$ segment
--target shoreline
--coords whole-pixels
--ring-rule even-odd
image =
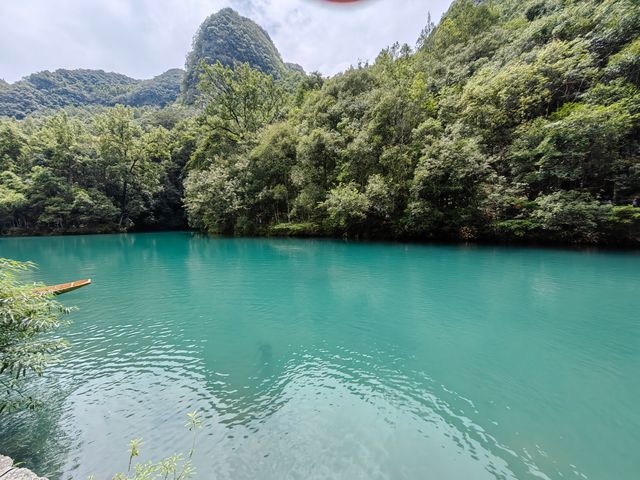
[[[35,232],[26,232],[18,234],[0,234],[0,240],[4,239],[62,237],[81,237],[111,235],[136,235],[170,233],[188,233],[212,238],[229,239],[277,239],[337,241],[349,243],[378,243],[420,245],[485,247],[548,249],[555,249],[573,251],[602,251],[640,253],[640,244],[582,243],[570,243],[547,240],[521,239],[512,241],[484,239],[467,240],[444,238],[431,238],[421,239],[414,237],[396,238],[381,236],[362,236],[350,237],[333,235],[309,234],[301,234],[297,235],[272,233],[235,235],[227,234],[215,234],[187,228],[169,228],[165,229],[149,229],[122,231],[99,231]]]

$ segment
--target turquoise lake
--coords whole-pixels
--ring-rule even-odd
[[[142,461],[190,450],[192,437],[185,427],[186,413],[198,409],[204,418],[193,459],[199,479],[614,479],[640,479],[640,253],[625,252],[272,239],[227,239],[180,233],[0,239],[0,257],[34,261],[41,267],[32,278],[51,284],[91,277],[94,285],[60,297],[65,305],[78,307],[64,333],[71,343],[63,361],[38,382],[47,403],[43,410],[4,417],[0,426],[0,451],[53,479],[85,479],[93,472],[99,480],[127,468],[129,439],[143,438]]]

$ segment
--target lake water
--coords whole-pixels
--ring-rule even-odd
[[[190,449],[192,437],[184,426],[187,412],[198,409],[204,417],[194,456],[197,478],[206,479],[586,479],[640,479],[640,254],[632,253],[489,247],[353,243],[334,241],[263,239],[213,239],[189,233],[163,233],[74,237],[0,239],[0,256],[38,262],[37,279],[51,284],[91,277],[95,284],[59,298],[66,304],[79,307],[65,333],[72,343],[63,363],[48,371],[41,385],[49,401],[43,410],[4,418],[0,427],[0,452],[18,458],[50,479],[83,478],[94,472],[100,479],[126,468],[128,440],[143,437],[142,459],[154,459]]]

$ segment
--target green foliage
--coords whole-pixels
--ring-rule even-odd
[[[624,171],[623,165],[628,162],[627,139],[631,138],[636,127],[638,118],[629,107],[629,101],[635,97],[626,97],[623,101],[605,105],[566,104],[551,117],[521,128],[518,136],[514,142],[514,155],[521,162],[516,167],[535,166],[536,184],[540,189],[561,187],[566,188],[587,188],[591,186],[596,194],[607,186],[607,180]]]
[[[367,217],[367,213],[370,207],[370,203],[368,198],[364,193],[360,192],[353,182],[348,184],[341,184],[331,190],[328,195],[326,201],[322,203],[322,207],[326,209],[328,215],[327,222],[330,228],[347,233],[351,229],[357,228]]]
[[[69,311],[48,296],[34,292],[34,285],[25,284],[19,280],[19,275],[23,274],[34,267],[31,263],[22,263],[0,258],[0,392],[0,415],[5,411],[22,408],[34,408],[40,403],[30,391],[27,375],[42,375],[46,367],[57,360],[59,352],[66,346],[65,342],[54,334],[63,323],[62,316]]]
[[[139,81],[137,81],[135,87],[131,89],[126,93],[118,96],[109,101],[108,105],[114,105],[119,104],[136,107],[151,106],[164,107],[173,103],[178,97],[180,93],[181,83],[184,75],[184,71],[180,69],[171,69],[151,79]]]
[[[456,0],[437,27],[428,20],[416,50],[398,43],[382,51],[373,64],[355,66],[330,79],[285,66],[264,31],[228,8],[209,18],[201,28],[188,61],[184,95],[197,106],[172,106],[159,110],[114,108],[98,112],[0,123],[0,227],[5,231],[62,231],[180,226],[185,216],[192,228],[223,234],[339,235],[384,238],[526,240],[583,243],[638,244],[637,218],[626,206],[640,196],[640,87],[638,83],[638,33],[640,29],[640,3],[627,0],[494,0],[487,2]]]
[[[117,231],[130,228],[180,227],[185,224],[181,202],[183,169],[190,154],[189,140],[191,133],[186,134],[184,120],[177,120],[171,131],[151,123],[148,116],[136,118],[141,113],[131,108],[118,106],[86,119],[62,112],[32,122],[0,121],[0,147],[4,153],[5,170],[0,176],[0,233]]]
[[[611,78],[622,78],[636,85],[640,85],[640,39],[637,38],[624,47],[622,50],[611,57],[605,70],[606,77]]]
[[[422,48],[427,49],[440,50],[444,50],[462,45],[467,42],[472,41],[482,32],[488,29],[498,20],[499,14],[496,8],[493,7],[492,2],[479,2],[472,0],[458,0],[452,4],[447,14],[443,19],[437,29],[433,29],[430,34],[422,41]]]
[[[217,165],[213,165],[206,170],[192,172],[187,179],[185,185],[185,206],[190,225],[211,233],[234,233],[236,221],[246,209],[243,192],[243,186],[239,178],[232,174],[232,169]]]
[[[480,2],[457,0],[438,26],[428,23],[420,39],[418,52],[397,44],[383,51],[372,66],[361,65],[313,86],[304,82],[305,94],[285,103],[285,116],[254,123],[231,133],[204,129],[195,166],[215,164],[215,175],[192,172],[195,180],[185,196],[191,225],[200,228],[221,232],[262,232],[304,235],[327,232],[351,236],[477,239],[528,239],[583,243],[635,243],[634,223],[618,219],[612,211],[640,194],[640,116],[635,63],[640,8],[627,1],[560,2],[556,0]],[[251,77],[249,67],[224,70],[218,65],[219,91],[235,91],[228,87]],[[211,118],[234,118],[222,110],[229,101],[209,94],[203,98]],[[215,125],[209,118],[203,125]]]
[[[428,149],[416,168],[411,190],[411,204],[409,219],[409,228],[416,228],[425,232],[434,231],[452,231],[464,225],[473,226],[480,213],[479,208],[480,201],[485,192],[485,186],[491,176],[488,157],[482,152],[477,139],[463,138],[456,132],[450,137],[445,137]]]
[[[204,112],[204,117],[207,127],[228,143],[236,143],[244,141],[248,135],[252,135],[261,128],[273,122],[282,116],[284,108],[285,98],[283,87],[274,81],[273,77],[251,68],[248,64],[237,64],[233,67],[223,66],[219,61],[213,65],[201,64],[202,73],[199,87],[206,105]]]
[[[312,223],[280,223],[270,226],[268,233],[271,235],[286,237],[288,236],[297,237],[313,236],[318,234],[320,231],[319,225]]]
[[[205,19],[194,38],[192,49],[187,58],[183,87],[183,97],[189,103],[193,102],[197,95],[197,88],[202,71],[202,65],[213,65],[219,63],[225,66],[232,66],[236,63],[246,63],[253,68],[274,76],[282,75],[286,68],[277,49],[266,31],[250,19],[241,16],[231,8],[225,8]]]
[[[192,477],[196,473],[191,461],[196,444],[198,430],[202,428],[202,421],[199,412],[195,411],[187,414],[188,420],[185,426],[193,433],[193,438],[192,447],[188,455],[179,454],[175,454],[157,462],[149,462],[134,464],[134,460],[140,456],[143,443],[142,439],[137,439],[130,441],[129,448],[129,459],[127,473],[119,473],[112,477],[115,480],[186,480]],[[95,476],[91,476],[89,480],[94,480]]]
[[[0,122],[0,170],[6,171],[16,167],[16,164],[26,146],[26,138],[20,129],[16,121]]]
[[[532,213],[532,218],[542,230],[547,232],[556,239],[566,241],[584,243],[597,243],[601,234],[605,233],[611,219],[612,209],[610,205],[602,204],[588,194],[573,191],[567,192],[562,191],[539,197],[536,201],[537,209]]]
[[[166,147],[162,129],[151,131],[143,135],[141,128],[134,122],[132,109],[119,106],[110,110],[96,119],[98,148],[107,170],[107,176],[113,185],[120,209],[119,225],[129,225],[132,217],[138,216],[144,211],[149,209],[148,203],[153,196],[160,188],[160,164],[167,155]]]

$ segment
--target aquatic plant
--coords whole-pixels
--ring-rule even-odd
[[[185,480],[192,477],[195,472],[191,459],[195,449],[198,430],[202,428],[202,422],[198,410],[187,414],[188,420],[185,425],[189,431],[193,432],[193,439],[192,446],[187,456],[180,454],[174,454],[162,460],[155,462],[150,461],[134,465],[134,459],[140,456],[143,439],[137,439],[131,440],[129,444],[129,459],[127,473],[119,473],[112,477],[115,480],[154,480],[159,479],[166,480],[170,479],[175,480]],[[96,476],[91,476],[89,480],[94,480]]]

